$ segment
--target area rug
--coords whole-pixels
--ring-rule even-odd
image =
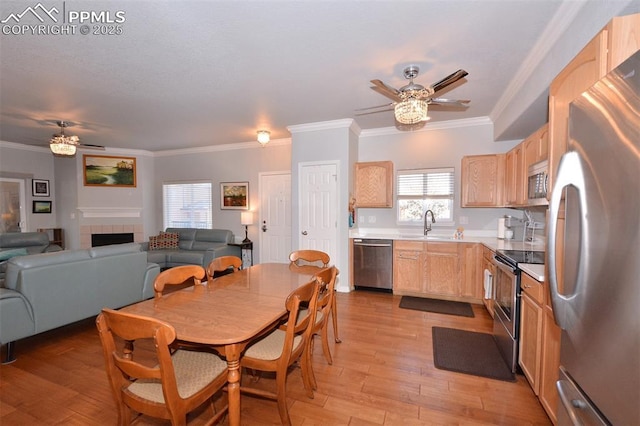
[[[432,327],[434,362],[435,367],[439,369],[457,372],[500,380],[514,382],[516,378],[502,357],[492,335],[485,333],[472,332],[463,330],[439,327]]]
[[[399,307],[402,308],[436,313],[469,317],[474,317],[473,309],[469,303],[434,299],[408,296],[402,296]]]

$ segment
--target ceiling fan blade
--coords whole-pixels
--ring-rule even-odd
[[[396,89],[387,85],[378,79],[369,81],[375,85],[371,88],[381,94],[397,102],[401,101],[400,92]]]
[[[384,112],[393,111],[392,107],[388,109],[381,109],[377,110],[369,111],[358,112],[353,115],[357,116],[361,116],[366,115],[379,113]]]
[[[440,98],[433,98],[429,100],[429,104],[432,105],[443,105],[448,106],[467,107],[469,106],[470,100],[459,100]]]
[[[389,103],[387,104],[381,105],[363,108],[360,108],[354,110],[356,111],[363,111],[381,108],[386,108],[390,107],[394,105],[394,103]]]
[[[468,75],[468,73],[464,70],[460,69],[439,81],[435,83],[431,86],[435,92],[437,92],[452,84]]]

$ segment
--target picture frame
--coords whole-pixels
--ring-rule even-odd
[[[220,182],[220,201],[222,210],[249,210],[249,182]]]
[[[93,155],[84,154],[83,157],[83,174],[84,186],[115,187],[136,187],[136,157]]]
[[[36,200],[33,201],[33,205],[32,212],[35,214],[48,214],[52,213],[52,201]]]
[[[42,179],[32,179],[32,196],[37,197],[50,197],[50,181]]]

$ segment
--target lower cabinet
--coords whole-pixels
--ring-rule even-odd
[[[519,363],[535,394],[539,395],[540,383],[541,359],[542,352],[543,302],[543,284],[523,273],[521,280],[522,293],[521,302],[521,313],[519,351]]]
[[[397,240],[394,244],[393,275],[394,275],[393,290],[395,294],[480,302],[482,297],[479,261],[480,244],[472,243],[425,242]]]
[[[482,246],[482,258],[480,263],[482,265],[479,279],[481,283],[482,293],[482,299],[485,306],[488,311],[493,318],[494,316],[494,302],[493,297],[494,293],[493,288],[493,279],[496,275],[496,267],[493,263],[493,258],[495,254],[493,251],[485,246]],[[484,289],[485,269],[489,274],[492,282],[491,286],[491,290],[487,298],[485,294]]]
[[[540,389],[539,398],[542,405],[554,424],[557,424],[557,412],[559,401],[559,397],[556,386],[559,375],[561,329],[556,325],[551,308],[546,305],[543,310],[542,341],[542,358],[540,380]]]

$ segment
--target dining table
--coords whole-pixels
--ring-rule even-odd
[[[262,263],[214,279],[210,282],[192,286],[168,293],[159,298],[151,299],[122,308],[121,311],[154,318],[168,323],[174,327],[178,340],[209,346],[217,350],[226,360],[228,367],[228,385],[229,425],[240,425],[240,360],[245,348],[257,338],[274,328],[287,314],[285,303],[287,296],[298,287],[312,280],[314,275],[322,268],[311,266],[298,266],[294,264]]]

